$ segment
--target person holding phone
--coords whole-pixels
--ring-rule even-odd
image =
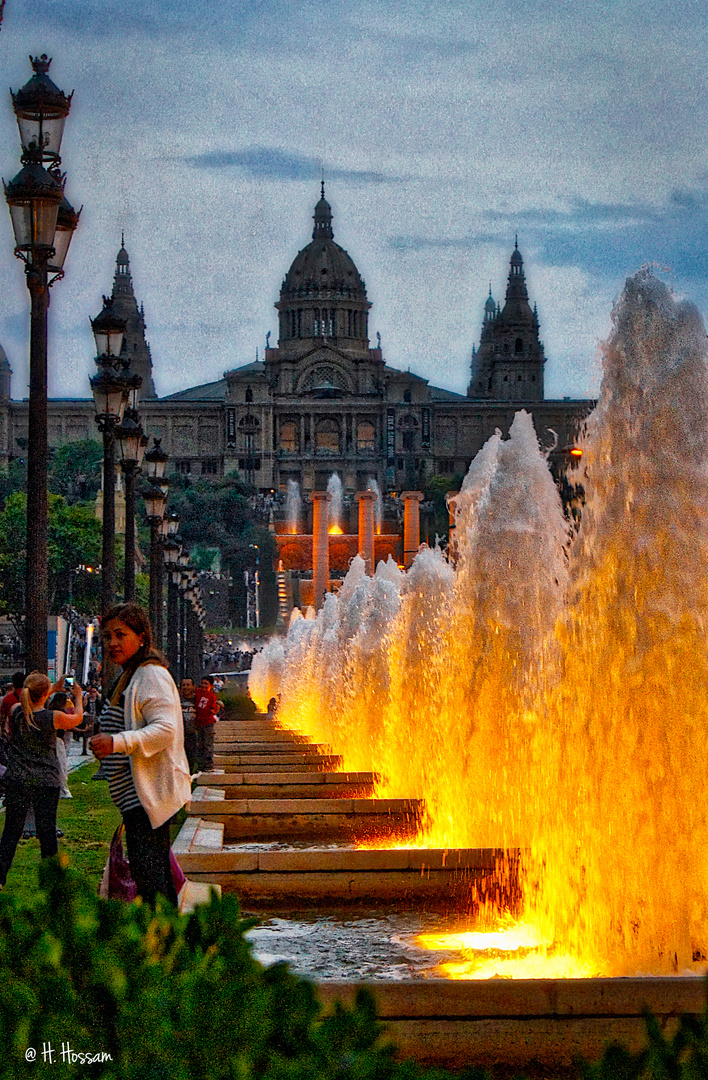
[[[9,764],[4,778],[6,790],[5,800],[6,812],[5,824],[0,844],[0,889],[4,885],[22,834],[28,809],[33,807],[42,858],[50,857],[58,852],[56,821],[61,782],[60,769],[56,749],[56,732],[72,729],[80,723],[83,715],[81,689],[76,683],[72,690],[75,712],[70,714],[60,710],[47,709],[46,705],[51,694],[62,691],[64,683],[63,677],[53,686],[47,676],[39,672],[32,672],[24,681],[19,703],[10,714]]]
[[[111,796],[123,818],[128,859],[138,893],[145,902],[154,903],[158,892],[176,905],[177,899],[170,861],[169,821],[191,797],[191,778],[184,750],[182,714],[178,693],[164,657],[152,647],[152,632],[148,614],[135,603],[115,605],[106,612],[101,625],[103,641],[108,657],[123,670],[101,715],[101,732],[90,739],[90,746],[95,756],[103,763]]]

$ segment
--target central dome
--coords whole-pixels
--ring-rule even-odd
[[[298,253],[284,279],[280,292],[281,301],[320,297],[324,298],[343,297],[366,302],[366,287],[353,261],[346,251],[333,240],[331,207],[324,197],[324,183],[321,197],[315,208],[313,236],[312,242]]]
[[[331,207],[325,198],[323,182],[321,197],[315,207],[313,241],[298,253],[284,278],[278,304],[280,329],[279,344],[298,349],[298,342],[315,338],[336,340],[343,348],[368,351],[368,311],[371,306],[367,298],[365,285],[351,257],[333,239]]]

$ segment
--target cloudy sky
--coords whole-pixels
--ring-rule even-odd
[[[537,301],[547,357],[546,396],[590,396],[598,386],[598,344],[608,333],[610,308],[627,274],[650,262],[673,287],[708,313],[708,9],[703,0],[584,0],[346,0],[7,0],[0,47],[4,85],[18,89],[32,75],[27,54],[50,53],[56,85],[75,94],[62,148],[69,201],[84,208],[61,282],[54,287],[50,312],[50,393],[87,397],[94,346],[88,321],[110,287],[123,228],[138,300],[144,302],[159,394],[213,379],[262,353],[266,332],[278,333],[273,303],[292,258],[309,241],[322,164],[334,215],[335,239],[351,253],[368,286],[371,338],[379,330],[387,362],[464,393],[489,287],[502,300],[515,232],[524,257],[532,302]],[[0,340],[13,366],[13,397],[27,394],[28,301],[20,262],[13,259],[9,214],[0,217]],[[19,168],[19,143],[8,94],[0,111],[0,170],[7,181]]]

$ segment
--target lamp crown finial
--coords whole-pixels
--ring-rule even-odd
[[[32,57],[30,54],[30,61],[35,74],[40,75],[46,75],[52,62],[52,58],[48,57],[46,52],[39,57]]]

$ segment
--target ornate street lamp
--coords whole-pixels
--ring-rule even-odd
[[[154,447],[145,454],[144,459],[146,473],[149,479],[154,483],[161,483],[164,478],[166,464],[169,459],[169,454],[161,448],[161,438],[154,437]]]
[[[134,602],[135,596],[135,480],[140,468],[145,450],[145,437],[137,411],[134,407],[127,410],[121,423],[114,431],[119,444],[121,469],[125,479],[125,545],[124,568],[124,602]]]
[[[144,454],[144,467],[152,484],[142,492],[150,528],[149,611],[156,647],[161,649],[163,633],[163,570],[164,564],[161,541],[161,530],[167,497],[167,488],[170,480],[164,476],[164,468],[169,456],[161,448],[159,438],[154,438],[154,446]]]
[[[178,514],[172,513],[167,516],[168,535],[163,544],[163,553],[168,573],[167,612],[167,629],[166,650],[172,672],[176,674],[178,670],[179,658],[178,648],[179,628],[179,596],[175,576],[178,569],[178,560],[182,549],[176,538],[176,530],[179,524]]]
[[[104,296],[104,307],[98,317],[91,322],[96,344],[96,362],[99,370],[90,380],[96,411],[96,422],[103,436],[103,504],[101,609],[104,614],[115,601],[115,430],[122,419],[132,384],[132,379],[127,374],[118,360],[127,321],[116,316],[112,308],[113,300]]]
[[[4,188],[15,237],[15,254],[24,261],[27,285],[31,299],[27,503],[25,637],[26,661],[29,669],[47,670],[48,566],[47,541],[48,508],[47,491],[47,316],[50,286],[63,275],[63,264],[78,217],[63,195],[64,178],[59,174],[61,137],[71,101],[46,75],[52,60],[44,56],[31,59],[35,75],[12,98],[22,146],[21,164],[25,167]]]

